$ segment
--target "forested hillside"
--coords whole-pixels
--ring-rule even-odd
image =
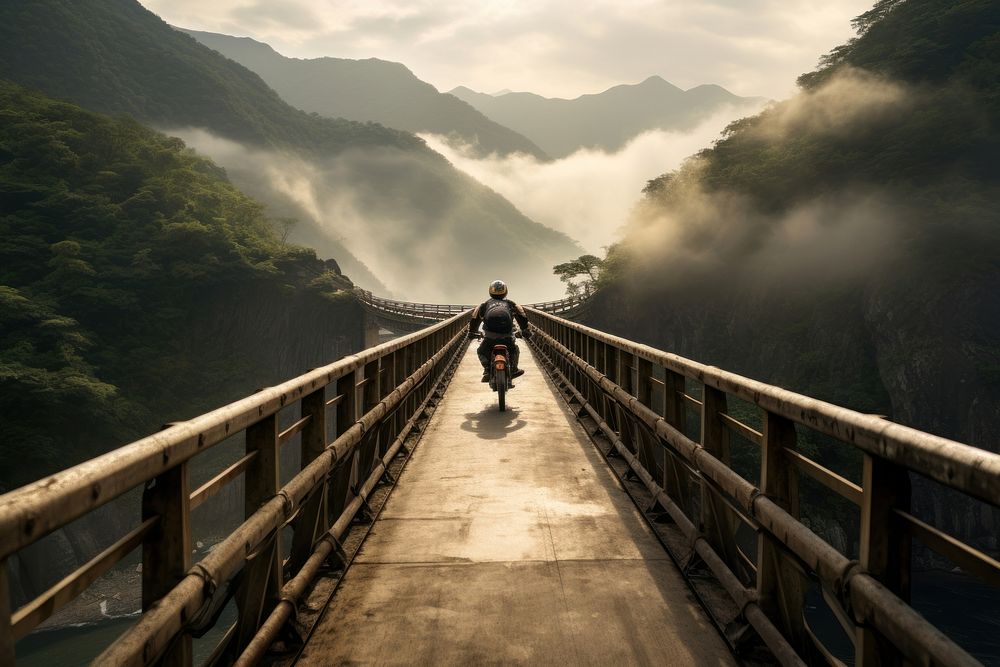
[[[206,32],[182,30],[200,42],[256,73],[284,99],[298,108],[328,117],[375,122],[411,132],[440,134],[471,148],[478,155],[525,153],[541,159],[546,159],[545,153],[527,138],[491,120],[465,102],[451,95],[438,92],[433,86],[419,79],[402,64],[372,58],[361,60],[328,57],[311,59],[287,58],[266,44],[251,39]]]
[[[335,263],[317,260],[314,251],[282,243],[260,205],[231,186],[220,169],[172,139],[126,119],[111,119],[0,81],[0,415],[0,492],[111,449],[157,428],[165,421],[189,417],[359,348],[361,341],[360,311]]]
[[[397,291],[416,289],[425,299],[469,299],[505,269],[517,272],[528,283],[559,289],[546,268],[579,252],[571,240],[526,218],[499,195],[463,175],[414,135],[375,124],[320,117],[289,106],[255,74],[171,27],[133,0],[15,0],[0,4],[0,76],[101,112],[127,114],[146,124],[179,136],[224,167],[235,184],[272,207],[274,215],[301,218],[291,237],[339,260],[346,274],[363,285],[378,287],[376,278]],[[481,238],[509,238],[509,253],[481,253]],[[426,271],[427,264],[446,254],[451,255],[451,276],[439,276]]]
[[[997,451],[1000,411],[1000,208],[1000,5],[990,0],[882,0],[855,21],[859,37],[824,58],[819,69],[800,78],[801,93],[757,116],[733,123],[719,142],[674,172],[650,181],[624,241],[612,250],[593,323],[690,357],[936,433]],[[918,510],[936,518],[939,524],[996,549],[996,515],[967,508],[918,491]],[[837,452],[822,452],[834,462]]]

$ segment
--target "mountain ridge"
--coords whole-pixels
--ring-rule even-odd
[[[547,160],[545,153],[528,139],[490,119],[466,102],[446,93],[441,93],[430,84],[419,79],[405,64],[375,58],[351,59],[327,56],[316,58],[297,58],[285,56],[266,43],[247,37],[234,37],[219,33],[192,30],[178,27],[177,29],[258,74],[288,102],[301,109],[330,117],[340,117],[356,121],[373,121],[408,132],[440,134],[469,145],[482,155],[524,153]]]
[[[635,136],[651,130],[683,131],[692,127],[709,115],[726,107],[749,110],[758,108],[764,103],[764,98],[738,96],[715,84],[702,84],[685,91],[655,74],[637,83],[615,85],[597,93],[586,93],[573,98],[550,98],[531,92],[512,92],[492,95],[475,91],[465,86],[457,87],[448,92],[470,104],[495,120],[529,137],[552,157],[564,157],[581,148],[617,151]]]

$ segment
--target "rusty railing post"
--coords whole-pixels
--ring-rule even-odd
[[[342,397],[336,407],[336,416],[335,433],[338,438],[345,433],[354,425],[358,418],[357,407],[357,371],[350,371],[337,380],[337,391]]]
[[[745,567],[739,556],[735,540],[736,524],[737,518],[716,489],[703,477],[701,481],[701,523],[703,532],[716,551],[723,556],[730,569],[742,580],[746,580]],[[711,454],[727,466],[731,465],[730,434],[718,414],[727,412],[727,401],[725,393],[704,383],[703,388],[703,401],[701,413],[701,445]]]
[[[619,432],[622,437],[630,431],[621,407],[616,401],[608,397],[602,389],[600,393],[601,401],[598,407],[605,421],[611,425],[612,429]],[[619,351],[615,346],[604,343],[599,343],[599,349],[598,359],[600,366],[600,371],[614,384],[620,384],[619,367]],[[634,451],[634,445],[628,448]]]
[[[663,414],[665,421],[682,434],[687,434],[687,416],[685,402],[682,395],[685,390],[685,376],[664,367],[664,381]]]
[[[381,401],[381,360],[378,357],[364,366],[364,376],[365,382],[362,392],[362,404],[361,415],[365,414],[372,410]],[[372,433],[367,436],[368,443],[364,455],[364,474],[362,481],[367,478],[368,474],[375,464],[375,460],[381,456],[381,439],[383,432],[380,424],[375,426]]]
[[[642,405],[655,411],[652,399],[652,362],[637,356],[628,355],[629,365],[635,366],[635,383],[632,387],[632,369],[627,370],[628,375],[629,391],[634,394]],[[639,449],[640,460],[653,478],[664,477],[665,465],[663,470],[657,470],[657,442],[655,437],[644,429],[640,428]],[[669,456],[665,451],[660,451],[664,459]],[[661,482],[661,488],[666,489],[666,485]]]
[[[235,596],[239,612],[234,649],[239,653],[246,647],[270,610],[278,601],[283,583],[282,560],[282,529],[277,528],[269,544],[262,544],[259,551],[244,564],[244,577]],[[277,415],[272,413],[246,428],[246,453],[257,452],[244,473],[245,504],[245,515],[248,519],[262,506],[276,495],[280,487],[280,469]]]
[[[383,361],[388,364],[386,373],[386,377],[389,385],[386,393],[390,392],[400,385],[405,376],[402,375],[401,353],[397,350],[386,357]],[[401,419],[399,410],[394,410],[391,419],[391,433],[390,442],[394,440],[401,431],[404,423]]]
[[[158,520],[142,542],[142,608],[145,613],[160,599],[169,593],[186,575],[191,565],[191,542],[188,463],[185,461],[161,474],[146,484],[142,497],[141,517],[143,521],[158,515]],[[158,663],[167,667],[187,667],[193,663],[191,635],[181,634],[164,653]]]
[[[652,398],[652,362],[641,357],[633,356],[631,358],[635,366],[635,380],[634,393],[641,404],[655,410]]]
[[[687,433],[687,416],[685,403],[682,394],[685,389],[685,379],[683,375],[664,367],[664,390],[661,409],[665,421],[683,435]],[[692,514],[690,479],[684,467],[676,460],[675,455],[667,451],[664,456],[663,487],[671,498],[675,500],[689,518],[698,521]]]
[[[334,439],[338,438],[348,431],[356,423],[358,416],[357,412],[358,408],[356,383],[357,371],[353,370],[337,379],[336,387],[337,395],[341,397],[336,405]],[[330,479],[327,489],[327,507],[328,517],[331,524],[335,522],[349,501],[348,499],[350,483],[349,476],[349,466],[339,460],[330,473]]]
[[[323,482],[319,489],[315,490],[302,508],[294,529],[289,564],[289,571],[297,572],[311,555],[313,546],[318,537],[329,528],[326,498],[327,483]],[[302,431],[301,438],[301,465],[303,469],[325,451],[327,424],[326,392],[325,386],[302,397],[300,412],[302,418],[309,418]]]
[[[801,656],[810,655],[814,650],[805,625],[804,612],[807,583],[796,562],[786,555],[781,543],[764,530],[758,530],[757,584],[758,604]],[[796,450],[797,438],[794,422],[766,411],[764,417],[760,481],[761,492],[797,519],[799,515],[797,471],[784,454],[785,450]]]
[[[910,511],[910,480],[907,470],[866,452],[863,467],[863,500],[861,510],[860,565],[904,602],[910,604],[911,541],[908,535],[893,517],[893,510]],[[864,623],[856,628],[856,665],[861,667],[895,665],[903,664],[902,656],[897,648]]]

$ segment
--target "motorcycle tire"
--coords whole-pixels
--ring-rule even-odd
[[[499,411],[504,412],[505,410],[505,396],[507,387],[506,370],[498,370],[495,374],[496,389],[498,393]]]

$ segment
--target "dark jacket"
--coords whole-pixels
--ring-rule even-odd
[[[492,302],[500,302],[506,306],[512,317],[512,319],[516,320],[522,332],[527,332],[529,323],[526,313],[523,308],[514,302],[507,299],[495,299],[491,298],[476,307],[473,311],[469,329],[470,335],[478,331],[480,325],[484,323],[484,315]],[[513,336],[513,332],[508,332],[490,331],[489,326],[484,326],[484,332],[489,337],[494,337]]]

